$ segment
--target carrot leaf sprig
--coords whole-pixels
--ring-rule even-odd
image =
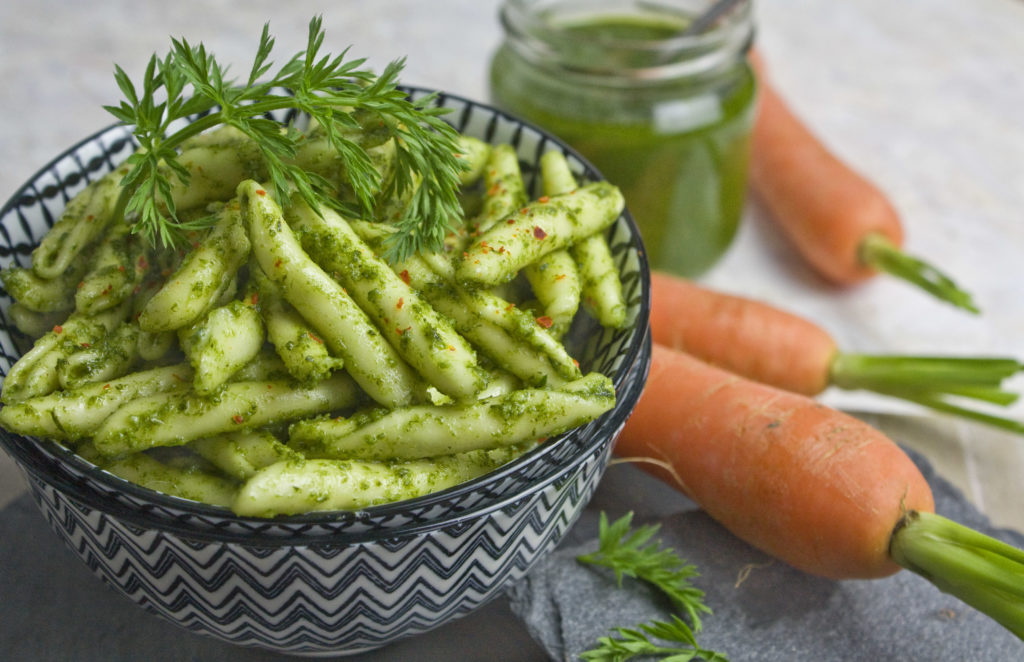
[[[271,113],[293,110],[305,114],[319,125],[345,165],[347,177],[357,203],[354,211],[369,216],[377,194],[399,197],[410,194],[408,204],[391,237],[387,257],[400,260],[418,251],[440,249],[445,235],[462,217],[457,195],[459,174],[466,164],[457,155],[457,132],[440,117],[446,111],[433,106],[433,94],[412,101],[396,85],[405,60],[394,60],[378,75],[363,67],[366,59],[347,59],[347,49],[337,56],[320,55],[325,35],[320,16],[310,20],[307,47],[290,58],[269,77],[274,40],[265,24],[247,79],[239,85],[203,44],[194,45],[183,39],[172,39],[172,50],[162,59],[152,55],[138,88],[119,65],[114,74],[124,100],[106,109],[131,129],[141,148],[127,161],[131,168],[122,181],[127,197],[123,213],[137,215],[134,229],[155,242],[173,246],[189,227],[177,215],[172,195],[171,176],[187,183],[190,173],[177,157],[184,141],[215,126],[227,125],[238,129],[258,145],[278,202],[287,202],[287,191],[294,189],[311,208],[340,204],[326,179],[299,166],[293,160],[304,138],[302,133],[271,118]],[[363,148],[345,134],[370,124],[395,139],[397,165],[394,176],[385,181]],[[191,124],[181,121],[198,115]]]
[[[642,624],[636,628],[615,628],[618,637],[601,637],[598,641],[599,647],[583,652],[580,657],[587,662],[622,662],[639,657],[657,657],[664,662],[689,662],[695,660],[703,660],[707,662],[728,662],[728,658],[721,653],[698,646],[693,630],[678,616],[672,615],[672,622],[654,621],[650,624]],[[666,642],[674,642],[681,645],[667,645],[654,639]]]
[[[685,612],[698,632],[701,628],[700,613],[711,613],[711,609],[703,602],[704,592],[693,585],[690,580],[698,575],[695,567],[685,562],[670,548],[662,548],[659,542],[652,540],[659,530],[659,525],[643,525],[630,532],[633,513],[628,513],[610,524],[602,511],[599,522],[599,546],[596,552],[577,556],[578,562],[610,568],[614,572],[617,582],[621,585],[624,575],[644,581],[659,589],[675,606]]]
[[[830,367],[830,381],[839,388],[854,390],[860,389],[898,398],[943,412],[974,420],[1018,434],[1024,434],[1024,422],[979,409],[976,405],[1004,407],[1014,404],[1019,398],[1019,394],[1004,388],[1004,381],[1024,371],[1024,364],[1015,359],[1000,357],[963,357],[843,354],[835,356]]]

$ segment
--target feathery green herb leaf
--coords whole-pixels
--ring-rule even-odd
[[[686,563],[671,548],[662,548],[658,542],[651,542],[659,529],[658,525],[644,525],[630,533],[633,512],[628,513],[609,525],[605,512],[601,512],[599,524],[599,546],[598,551],[576,557],[579,562],[611,568],[620,586],[624,575],[650,583],[664,593],[676,607],[684,611],[690,619],[695,630],[701,630],[700,614],[712,612],[703,602],[704,592],[693,586],[690,580],[698,575],[694,566]]]
[[[700,647],[697,642],[693,630],[678,616],[673,615],[672,622],[655,621],[650,624],[642,624],[635,628],[614,628],[619,638],[601,637],[598,641],[598,647],[581,653],[581,659],[587,662],[625,662],[637,657],[656,657],[663,662],[688,662],[701,659],[706,662],[728,662],[728,658],[722,653]],[[670,646],[656,642],[652,638],[679,644],[679,646]]]
[[[370,217],[377,195],[411,195],[387,247],[387,257],[401,260],[420,250],[439,250],[445,234],[462,219],[457,196],[459,172],[467,166],[457,155],[457,132],[439,116],[445,111],[430,106],[434,98],[411,100],[396,86],[405,61],[392,61],[379,76],[363,68],[365,59],[346,59],[347,50],[336,56],[320,55],[325,35],[320,16],[310,20],[306,50],[294,55],[269,78],[274,40],[265,24],[256,54],[244,84],[238,85],[228,77],[228,71],[203,44],[194,45],[183,39],[172,39],[172,48],[163,60],[152,55],[138,87],[120,67],[115,67],[115,78],[124,98],[119,105],[105,108],[123,124],[130,125],[141,148],[127,161],[131,168],[123,180],[127,198],[123,213],[136,216],[135,229],[152,241],[172,246],[180,240],[185,226],[179,221],[172,196],[171,176],[187,183],[190,172],[178,161],[178,149],[187,139],[222,124],[236,128],[255,142],[263,159],[277,200],[287,204],[289,190],[294,190],[315,210],[324,204],[340,206],[326,179],[297,166],[293,160],[303,139],[302,134],[268,118],[269,113],[293,109],[306,114],[319,125],[342,160],[359,207],[345,211]],[[396,141],[397,172],[385,183],[362,146],[345,136],[345,131],[370,123]],[[201,113],[190,125],[181,120]]]

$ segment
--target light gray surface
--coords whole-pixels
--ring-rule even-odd
[[[737,243],[704,281],[717,287],[764,299],[819,321],[837,336],[843,349],[876,352],[989,353],[1024,356],[1024,304],[1021,256],[1024,252],[1024,124],[1019,120],[1024,103],[1024,4],[1018,0],[851,0],[763,0],[758,6],[759,42],[779,87],[799,113],[841,156],[884,187],[904,216],[910,250],[942,265],[976,295],[985,315],[974,318],[936,303],[900,282],[882,278],[852,290],[837,291],[812,276],[774,232],[756,203],[749,206]],[[478,99],[486,98],[486,62],[499,38],[495,0],[413,0],[219,3],[206,1],[81,3],[68,0],[8,0],[0,5],[0,108],[1,198],[5,197],[63,149],[112,121],[100,105],[118,100],[111,72],[116,61],[137,77],[150,53],[166,51],[169,35],[204,41],[224,60],[244,72],[263,22],[270,20],[282,54],[302,47],[309,16],[323,12],[330,51],[348,46],[377,66],[407,54],[406,82],[445,89]],[[230,659],[227,652],[178,634],[153,634],[154,641],[175,641],[174,652],[131,647],[162,625],[124,605],[81,569],[26,506],[23,484],[5,456],[0,458],[0,520],[8,534],[0,540],[0,572],[5,584],[23,587],[13,599],[5,590],[0,599],[14,619],[0,619],[0,651],[22,651],[22,659],[115,659],[98,652],[107,646],[130,659]],[[943,417],[897,408],[904,416],[886,420],[886,428],[901,441],[924,451],[937,468],[998,524],[1024,529],[1019,477],[1024,473],[1024,445],[1011,436]],[[440,633],[371,659],[537,659],[518,623],[501,603]],[[873,411],[892,411],[888,402],[830,391],[827,403]],[[69,639],[76,623],[96,624],[93,638]],[[260,659],[256,654],[235,652],[235,658]],[[658,500],[640,499],[650,509]]]
[[[907,571],[878,580],[836,582],[802,573],[725,534],[721,526],[702,511],[664,494],[662,502],[676,502],[677,511],[654,518],[634,519],[634,525],[658,523],[657,540],[697,567],[701,574],[693,580],[715,613],[702,616],[703,628],[697,638],[698,644],[745,662],[860,662],[868,660],[906,660],[919,661],[971,660],[998,662],[1020,659],[1024,646],[1011,632]],[[594,550],[592,540],[581,545],[565,546],[537,565],[527,578],[512,588],[512,606],[555,659],[575,659],[613,628],[670,619],[673,611],[662,597],[648,585],[626,578],[619,587],[608,570],[578,563],[575,556]],[[1024,533],[992,529],[984,517],[963,499],[963,495],[916,456],[935,495],[937,512],[1017,546],[1024,546]],[[634,507],[621,488],[631,481],[645,482],[634,467],[613,467],[591,506],[606,509],[612,519]]]

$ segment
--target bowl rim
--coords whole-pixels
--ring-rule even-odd
[[[349,520],[384,518],[408,512],[410,508],[422,510],[505,477],[531,462],[540,460],[554,452],[556,445],[566,443],[593,423],[558,435],[499,467],[480,476],[451,487],[409,499],[370,506],[357,510],[314,511],[306,513],[268,518],[237,516],[228,509],[151,490],[115,475],[86,460],[72,450],[52,440],[15,434],[0,428],[0,445],[11,455],[13,445],[24,446],[27,440],[40,452],[72,466],[75,470],[115,490],[141,500],[198,516],[221,518],[230,522],[254,526],[273,525],[324,525]],[[628,208],[624,207],[616,223],[623,220],[629,230],[638,263],[640,301],[634,330],[635,340],[627,345],[621,357],[620,368],[612,378],[617,397],[615,406],[596,420],[590,435],[596,438],[607,422],[621,415],[623,423],[631,413],[639,397],[639,392],[630,400],[619,392],[648,341],[651,285],[649,263],[640,231]],[[461,114],[466,115],[476,108],[535,131],[541,140],[583,164],[585,178],[606,181],[603,174],[579,152],[551,132],[526,119],[485,102],[477,101],[456,93],[417,85],[401,84],[396,87],[412,98],[435,95],[434,105],[442,106],[447,98],[464,105]],[[0,207],[0,218],[7,216],[21,201],[34,182],[51,172],[59,162],[105,135],[120,130],[131,145],[136,143],[123,123],[112,123],[66,148],[34,173]],[[552,465],[551,473],[558,473],[571,464],[571,460]],[[471,512],[494,501],[486,498],[483,502],[458,513]],[[408,524],[380,530],[386,532],[398,532]],[[639,380],[641,386],[646,380],[646,370]],[[460,111],[456,108],[451,108],[452,115]],[[506,501],[506,494],[496,499]],[[336,532],[322,534],[327,538]]]

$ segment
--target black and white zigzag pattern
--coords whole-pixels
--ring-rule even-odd
[[[509,583],[523,576],[537,559],[557,544],[591,496],[605,467],[611,447],[608,443],[534,492],[494,510],[441,527],[369,543],[338,545],[330,542],[261,547],[257,544],[199,542],[157,529],[143,529],[73,501],[35,476],[29,476],[34,498],[52,528],[103,581],[145,609],[193,631],[238,644],[253,645],[294,654],[354,653],[375,648],[400,638],[420,633],[463,615],[496,596]]]

